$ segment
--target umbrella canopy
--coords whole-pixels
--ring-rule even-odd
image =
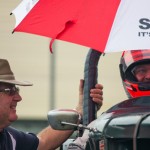
[[[82,45],[95,49],[101,52],[110,52],[127,50],[136,49],[146,49],[150,48],[150,10],[149,8],[150,4],[150,0],[99,0],[36,0],[23,0],[17,8],[12,11],[16,18],[16,25],[13,32],[25,32],[35,34],[52,38],[52,42],[54,39],[58,39]]]

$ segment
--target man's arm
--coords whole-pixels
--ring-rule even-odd
[[[38,134],[39,142],[38,150],[54,150],[60,146],[64,141],[70,137],[73,132],[72,130],[62,131],[52,129],[50,126],[44,129]]]
[[[38,150],[55,150],[57,148],[71,136],[73,132],[73,130],[67,130],[63,131],[57,130],[52,129],[50,126],[44,129],[38,134],[39,142]],[[103,98],[102,94],[103,95],[102,89],[103,89],[102,85],[98,84],[95,87],[95,89],[91,89],[90,94],[90,95],[95,102],[100,106],[102,105]],[[82,80],[80,80],[79,91],[79,101],[77,106],[76,109],[78,112],[79,113],[82,115],[83,99],[83,89],[84,81]]]

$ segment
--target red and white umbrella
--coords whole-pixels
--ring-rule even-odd
[[[35,34],[52,38],[52,40],[57,39],[66,41],[86,46],[97,50],[101,52],[111,52],[128,50],[135,49],[150,49],[150,10],[149,8],[150,4],[150,0],[23,0],[18,6],[17,8],[12,11],[16,18],[16,25],[13,32],[25,32]]]

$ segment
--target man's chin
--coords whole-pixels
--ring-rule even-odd
[[[12,115],[9,117],[9,121],[12,122],[16,121],[18,118],[18,116],[16,115]]]

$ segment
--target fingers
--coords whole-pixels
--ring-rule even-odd
[[[103,96],[98,94],[90,94],[90,96],[91,96],[93,101],[99,105],[102,105],[103,101]]]
[[[91,96],[93,101],[96,103],[97,103],[97,104],[99,107],[99,109],[101,105],[102,107],[103,101],[103,93],[102,89],[103,91],[103,86],[100,84],[96,84],[95,87],[95,89],[91,89],[90,92],[90,96]]]
[[[96,87],[90,90],[90,95],[92,98],[92,99],[97,105],[98,110],[99,110],[103,103],[103,85],[99,84],[97,84],[94,86]],[[82,79],[80,79],[79,90],[79,98],[78,107],[77,105],[76,109],[80,114],[82,114],[83,100],[83,94],[84,80]]]
[[[100,84],[96,84],[94,89],[91,89],[90,92],[90,96],[94,98],[94,97],[97,98],[101,98],[103,96],[103,92],[102,89],[103,91],[103,86]]]
[[[102,90],[103,89],[103,85],[101,84],[96,84],[95,87],[97,89],[101,89]]]

